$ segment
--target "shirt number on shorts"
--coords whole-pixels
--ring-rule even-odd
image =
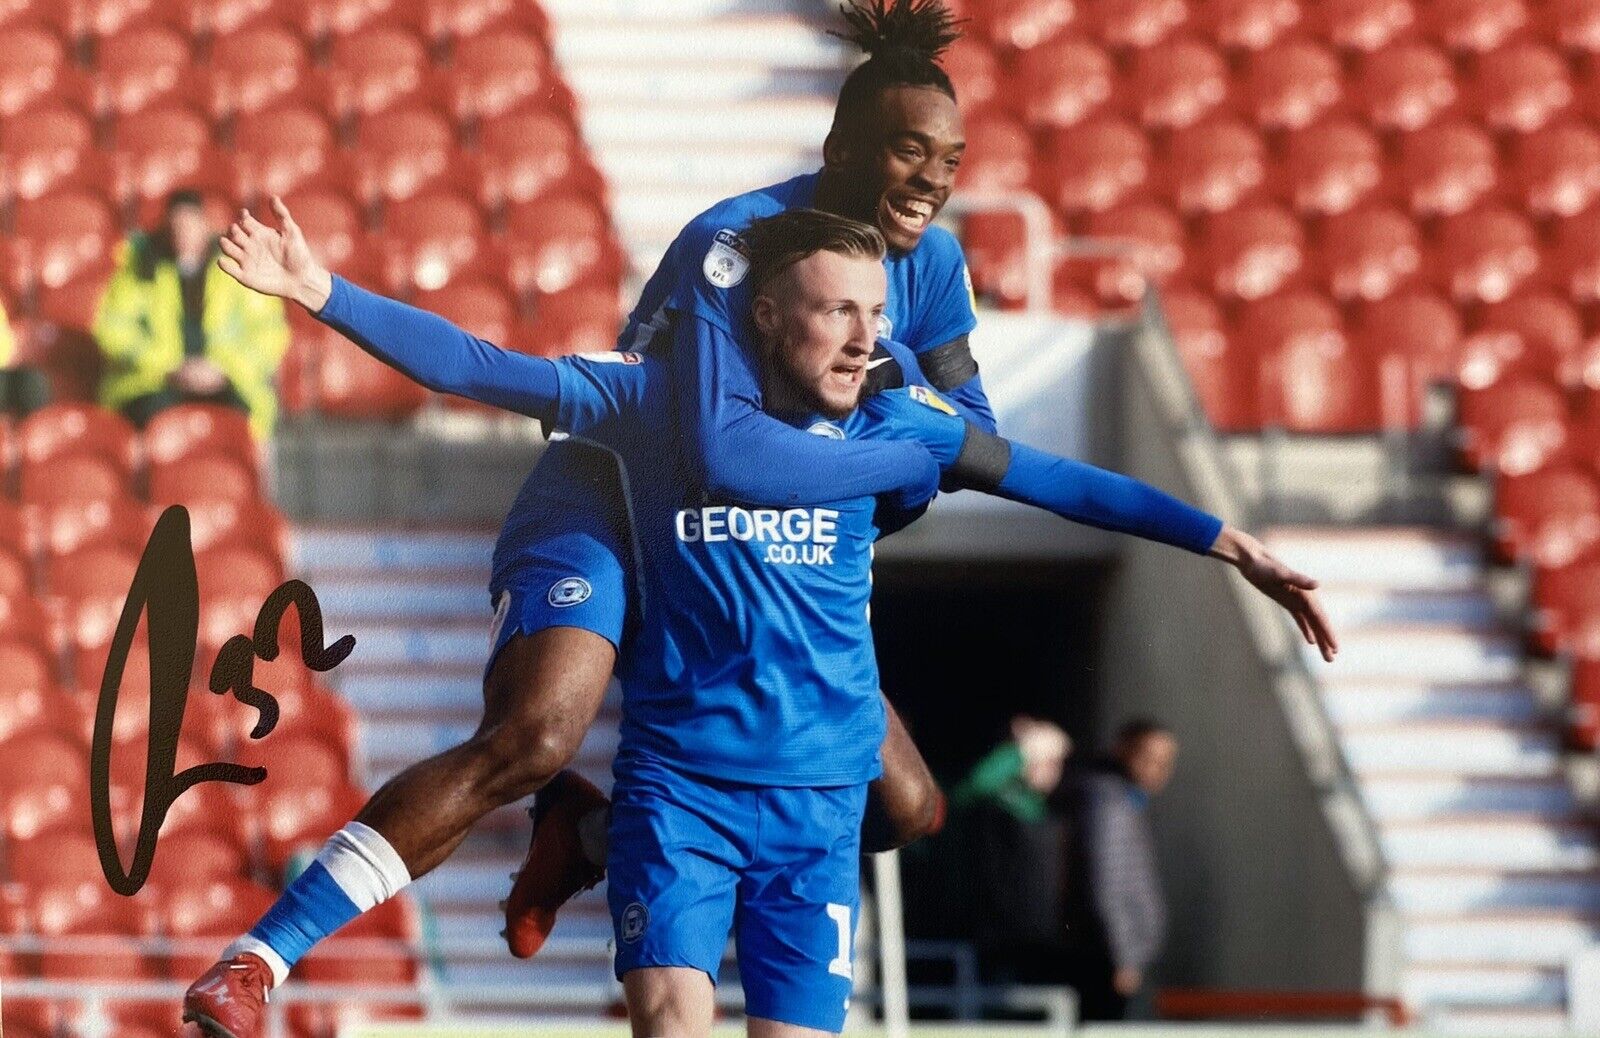
[[[827,915],[836,923],[838,940],[837,956],[827,964],[829,973],[848,979],[853,977],[851,954],[851,910],[848,905],[829,903],[826,906]]]

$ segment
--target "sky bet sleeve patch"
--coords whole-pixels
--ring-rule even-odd
[[[727,228],[717,231],[703,262],[703,273],[711,284],[724,289],[732,288],[742,282],[748,272],[750,263],[741,240],[735,232]]]
[[[957,416],[957,412],[952,405],[945,401],[930,389],[920,385],[908,386],[910,397],[923,405],[951,416]]]

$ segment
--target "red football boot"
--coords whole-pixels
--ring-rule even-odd
[[[593,784],[576,773],[563,770],[536,794],[534,806],[528,811],[534,826],[528,854],[519,872],[514,875],[512,890],[504,904],[506,924],[504,935],[512,955],[527,959],[538,952],[553,928],[558,908],[580,891],[595,886],[604,876],[604,868],[591,863],[585,855],[579,831],[579,822],[595,810],[608,806],[609,801]]]
[[[265,1021],[267,994],[273,983],[271,968],[259,957],[245,952],[214,965],[188,989],[184,998],[182,1020],[197,1024],[208,1038],[261,1038],[266,1032]]]

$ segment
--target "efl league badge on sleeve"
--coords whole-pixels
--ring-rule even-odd
[[[749,268],[749,260],[744,252],[744,245],[736,233],[728,228],[717,231],[703,264],[703,271],[708,281],[720,288],[727,289],[738,285],[745,277]]]

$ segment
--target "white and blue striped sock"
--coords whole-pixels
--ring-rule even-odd
[[[296,962],[317,943],[365,911],[395,895],[412,881],[404,862],[382,835],[363,823],[352,821],[326,842],[310,866],[288,886],[278,900],[245,936],[231,944],[222,954],[225,959],[244,952],[259,956],[271,967],[275,985],[281,985]]]

